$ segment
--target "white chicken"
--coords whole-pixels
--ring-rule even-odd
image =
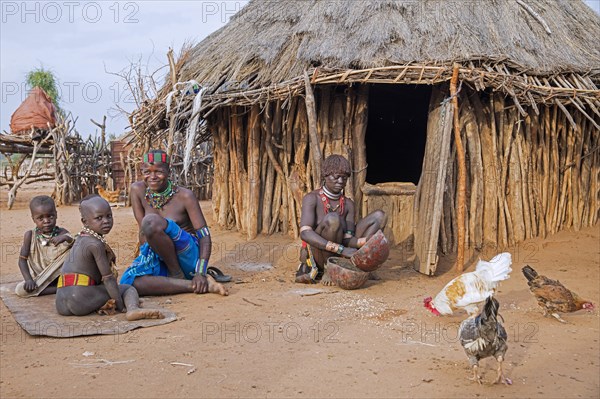
[[[488,262],[480,259],[474,272],[465,273],[455,278],[446,285],[433,300],[430,296],[424,300],[424,306],[436,315],[452,315],[455,310],[462,308],[472,317],[479,313],[478,304],[482,302],[495,293],[500,281],[508,279],[511,271],[512,258],[510,253],[506,252],[497,255]]]

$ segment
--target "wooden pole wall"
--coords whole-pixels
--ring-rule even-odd
[[[460,124],[462,135],[466,137],[467,165],[467,191],[466,234],[468,247],[480,250],[485,247],[506,248],[526,239],[551,234],[570,228],[577,230],[597,223],[600,206],[599,190],[600,166],[600,132],[575,109],[566,108],[570,113],[570,117],[556,105],[539,108],[539,114],[529,107],[527,117],[520,116],[512,101],[499,94],[483,95],[472,93],[460,96]],[[455,145],[453,141],[451,163],[447,176],[444,213],[440,235],[440,248],[445,252],[456,252],[457,245],[454,227],[456,223],[454,192],[457,182]],[[569,122],[569,117],[574,120],[576,128]]]
[[[465,224],[466,245],[471,248],[481,249],[485,246],[505,248],[528,238],[548,235],[567,228],[578,229],[595,224],[598,218],[600,180],[600,134],[590,121],[574,109],[569,108],[577,130],[558,106],[540,107],[538,113],[529,107],[527,117],[521,116],[511,101],[499,94],[473,93],[465,89],[459,95],[459,123],[466,153],[467,177]],[[209,125],[214,133],[215,167],[213,206],[218,224],[226,228],[235,228],[251,239],[260,233],[266,235],[278,232],[297,237],[302,196],[320,185],[312,166],[313,150],[309,144],[310,128],[305,100],[299,96],[283,101],[276,101],[251,107],[225,107],[211,115]],[[357,218],[362,216],[362,187],[366,179],[366,158],[365,135],[368,122],[368,85],[358,85],[351,88],[321,86],[314,92],[316,111],[316,131],[319,142],[318,150],[324,158],[333,153],[347,156],[351,163],[353,172],[345,193],[356,201]],[[457,178],[456,149],[453,143],[448,165],[440,233],[440,248],[445,252],[455,252],[457,225],[455,202]]]
[[[368,88],[365,84],[347,96],[340,90],[326,86],[314,91],[314,105],[308,103],[301,97],[292,98],[285,102],[277,101],[251,107],[238,107],[224,108],[211,116],[208,123],[214,134],[214,152],[215,170],[213,199],[213,208],[218,224],[226,228],[235,228],[252,240],[258,233],[267,234],[278,232],[298,237],[301,206],[303,195],[320,186],[320,164],[314,160],[336,153],[348,157],[354,172],[345,194],[357,200],[356,216],[360,217],[362,193],[360,189],[366,180],[366,149],[364,143],[368,117]],[[310,144],[316,137],[318,146]]]

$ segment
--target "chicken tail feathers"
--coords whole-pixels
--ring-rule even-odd
[[[499,303],[493,296],[489,296],[486,300],[483,311],[481,315],[482,323],[483,321],[484,325],[487,320],[491,320],[496,323],[499,307]]]
[[[491,282],[497,282],[502,281],[508,279],[511,271],[512,257],[509,252],[505,252],[497,255],[489,261],[480,260],[476,266],[476,271],[480,272],[485,274],[487,280]]]
[[[527,265],[522,268],[522,271],[524,275],[527,279],[529,281],[531,281],[537,277],[538,277],[538,273],[531,267],[528,265]]]

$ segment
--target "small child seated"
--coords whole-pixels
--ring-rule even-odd
[[[99,196],[94,194],[83,199],[80,203],[80,209],[81,219],[84,226],[73,246],[71,254],[63,265],[63,269],[58,281],[56,297],[56,307],[59,314],[66,316],[74,315],[81,316],[97,311],[109,312],[111,306],[118,311],[126,311],[126,320],[150,319],[162,318],[165,316],[157,309],[139,309],[139,298],[136,289],[129,285],[118,285],[114,264],[116,259],[115,254],[105,240],[103,236],[109,233],[113,225],[112,211],[108,202]]]
[[[56,225],[57,215],[55,203],[51,197],[43,195],[34,197],[29,204],[32,219],[37,227],[25,233],[19,257],[18,265],[24,280],[16,286],[15,292],[18,296],[25,297],[53,294],[57,291],[55,282],[60,274],[61,268],[74,240],[67,230]]]

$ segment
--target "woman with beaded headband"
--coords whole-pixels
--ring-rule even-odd
[[[322,186],[304,196],[301,209],[300,234],[302,241],[302,247],[300,255],[300,263],[296,275],[296,283],[312,283],[322,278],[324,284],[328,285],[332,282],[323,274],[324,266],[327,259],[332,256],[340,256],[348,258],[374,234],[380,229],[384,228],[387,218],[383,211],[375,211],[356,223],[354,219],[355,205],[353,201],[344,195],[344,189],[347,181],[351,174],[351,167],[347,159],[340,155],[331,155],[322,162],[321,173]]]
[[[122,276],[120,284],[132,284],[141,295],[167,295],[190,292],[200,294],[211,292],[227,295],[228,291],[211,277],[211,272],[218,269],[208,267],[212,245],[209,229],[196,197],[191,190],[176,186],[170,179],[169,157],[163,150],[150,150],[144,157],[140,168],[144,180],[131,184],[130,196],[134,215],[139,227],[140,254]]]

